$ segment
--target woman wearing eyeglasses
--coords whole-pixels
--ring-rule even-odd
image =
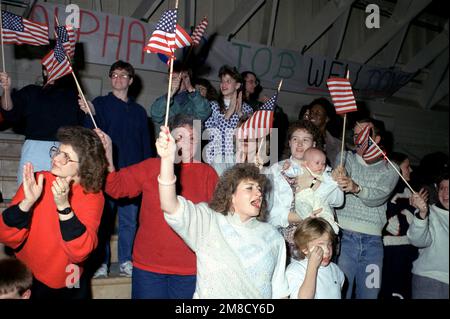
[[[32,163],[25,164],[23,170],[23,182],[13,199],[10,206],[0,215],[0,242],[14,249],[17,258],[24,262],[31,270],[33,274],[32,298],[41,299],[74,299],[89,297],[88,285],[81,276],[83,271],[83,262],[97,245],[97,231],[100,221],[104,203],[102,188],[106,174],[108,164],[101,140],[93,131],[82,127],[63,127],[58,130],[57,137],[61,144],[59,148],[52,149],[51,170],[34,173]]]

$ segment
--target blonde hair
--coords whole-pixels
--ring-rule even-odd
[[[321,237],[322,235],[327,234],[333,245],[333,247],[336,240],[336,236],[332,227],[325,219],[319,217],[315,218],[308,217],[301,222],[298,226],[294,234],[294,242],[297,248],[302,259],[306,257],[302,250],[309,248],[307,246],[309,242]]]

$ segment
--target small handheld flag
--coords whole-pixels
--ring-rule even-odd
[[[45,45],[49,45],[48,32],[48,26],[40,23],[31,21],[26,19],[22,17],[6,11],[2,11],[2,23],[3,43],[6,44],[19,44],[17,45],[26,44],[36,46]]]
[[[249,138],[251,139],[262,138],[270,133],[273,126],[274,110],[276,105],[276,101],[278,96],[278,91],[255,112],[238,128],[238,138],[241,139]]]
[[[192,34],[191,37],[194,45],[199,45],[202,37],[207,27],[208,23],[207,17],[204,17],[201,22],[197,25]]]
[[[344,114],[350,112],[357,111],[357,108],[350,81],[345,78],[329,78],[327,81],[327,85],[329,89],[332,100],[336,110],[336,114]]]

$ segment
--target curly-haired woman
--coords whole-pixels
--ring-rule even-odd
[[[101,190],[107,170],[107,161],[101,140],[94,131],[81,127],[63,127],[58,130],[57,137],[60,142],[60,146],[51,150],[52,166],[51,171],[44,171],[34,174],[32,163],[24,164],[23,182],[8,208],[4,210],[0,218],[0,242],[14,249],[16,256],[30,268],[33,274],[32,298],[61,299],[83,298],[88,296],[87,283],[80,279],[83,269],[82,263],[97,245],[97,231],[100,221],[104,203],[104,198]],[[69,289],[74,286],[81,289]]]
[[[175,142],[167,127],[161,127],[161,132],[156,144],[161,161],[161,170],[158,178],[161,207],[165,214],[165,218],[168,223],[197,255],[197,280],[194,298],[246,298],[250,299],[261,298],[278,298],[287,297],[289,293],[285,274],[286,250],[283,239],[273,226],[261,221],[264,217],[266,205],[264,197],[267,180],[253,164],[238,164],[224,173],[220,179],[210,203],[194,204],[181,196],[176,196],[176,178],[174,174]]]

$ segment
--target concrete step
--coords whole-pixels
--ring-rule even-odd
[[[118,236],[119,235],[115,234],[111,236],[110,244],[111,254],[111,263],[118,263]]]
[[[19,163],[20,161],[20,157],[18,156],[13,156],[0,154],[0,176],[15,177],[17,176],[17,172]]]
[[[91,283],[92,289],[92,293],[93,299],[131,299],[131,278],[119,276],[119,267],[118,263],[111,264],[109,276],[106,278],[100,278],[92,279]]]
[[[24,137],[25,136],[7,132],[0,132],[0,156],[4,155],[5,157],[6,155],[11,156],[20,157],[21,153],[22,146],[24,142]]]
[[[12,199],[18,189],[16,176],[0,176],[0,191],[2,194],[4,200],[8,200]]]

